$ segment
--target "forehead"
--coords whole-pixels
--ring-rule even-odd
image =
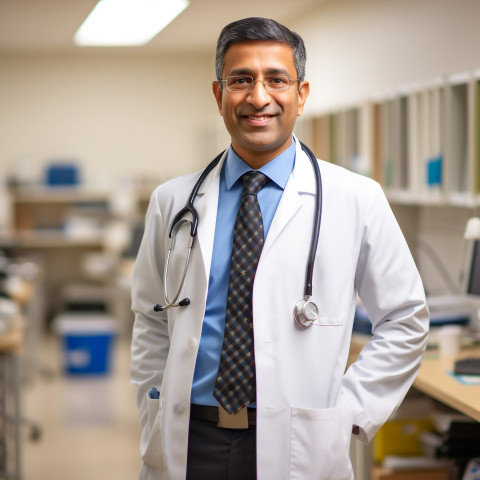
[[[227,50],[224,57],[223,71],[222,72],[224,77],[236,73],[253,73],[284,72],[295,77],[296,71],[292,48],[288,45],[284,43],[269,41],[249,41],[232,44]]]

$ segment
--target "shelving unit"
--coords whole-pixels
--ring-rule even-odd
[[[13,207],[14,227],[20,242],[25,241],[31,244],[38,242],[38,246],[45,246],[46,242],[52,242],[53,246],[57,247],[63,244],[70,245],[76,241],[91,243],[100,241],[101,227],[108,218],[109,212],[109,199],[107,194],[103,192],[92,192],[77,188],[49,188],[38,187],[28,190],[20,189],[13,194]]]
[[[302,126],[301,136],[312,146],[312,150],[318,158],[334,163],[364,175],[372,176],[371,153],[372,144],[371,133],[371,120],[372,114],[370,104],[355,106],[338,111],[316,116],[305,121]]]
[[[480,71],[436,79],[430,82],[399,89],[396,93],[366,101],[362,104],[318,115],[305,121],[302,129],[310,132],[312,148],[318,157],[371,177],[380,182],[392,203],[416,205],[452,205],[470,208],[478,205],[480,198]]]
[[[134,228],[138,221],[137,214],[142,215],[145,208],[145,195],[137,195],[133,192],[120,189],[114,192],[106,190],[90,190],[82,186],[66,187],[33,186],[13,189],[10,193],[13,224],[10,232],[0,235],[0,247],[7,248],[16,255],[33,259],[39,264],[43,272],[42,290],[46,299],[42,316],[47,323],[64,307],[64,296],[71,285],[93,286],[98,292],[114,290],[113,278],[95,277],[87,270],[92,258],[105,258],[105,265],[115,265],[111,257],[120,253],[112,250],[111,237],[115,234],[115,244],[121,240],[114,227],[116,223],[121,223],[134,234]],[[125,195],[132,193],[134,205],[121,212],[121,207],[115,205],[116,199],[111,194],[119,193],[125,201]]]

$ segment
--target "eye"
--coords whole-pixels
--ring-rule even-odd
[[[276,76],[274,77],[269,77],[266,79],[268,84],[271,88],[284,88],[289,85],[289,78],[285,76]]]
[[[227,77],[227,82],[228,86],[239,88],[248,86],[252,84],[253,80],[251,76],[229,76],[231,77]]]

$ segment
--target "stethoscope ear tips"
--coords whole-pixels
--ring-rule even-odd
[[[159,312],[163,310],[163,309],[159,304],[155,304],[153,308],[153,309],[155,312]]]
[[[184,306],[188,306],[190,303],[190,299],[186,298],[182,300],[181,300],[178,305],[183,307]]]

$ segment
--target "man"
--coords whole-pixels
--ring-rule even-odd
[[[323,204],[321,226],[313,272],[313,300],[318,307],[318,316],[309,328],[299,327],[294,320],[294,305],[304,297],[304,281],[318,195],[311,162],[292,133],[297,116],[301,116],[310,88],[305,78],[305,49],[301,37],[271,19],[251,18],[234,22],[223,29],[217,43],[216,74],[213,91],[232,144],[201,184],[194,204],[199,216],[198,233],[180,295],[174,292],[182,282],[183,261],[181,251],[189,236],[190,224],[179,224],[176,249],[171,254],[168,272],[164,276],[169,234],[176,214],[183,208],[201,173],[184,176],[163,184],[153,194],[147,215],[145,232],[134,272],[133,307],[136,316],[132,345],[132,381],[138,385],[138,407],[143,430],[140,448],[143,460],[141,479],[276,479],[353,479],[349,453],[351,433],[367,443],[402,400],[417,373],[426,341],[429,320],[422,285],[407,246],[380,187],[374,181],[320,160]],[[346,371],[357,292],[369,312],[374,333],[356,362]],[[165,301],[168,305],[180,301],[179,308],[154,307],[165,287],[175,294]]]

